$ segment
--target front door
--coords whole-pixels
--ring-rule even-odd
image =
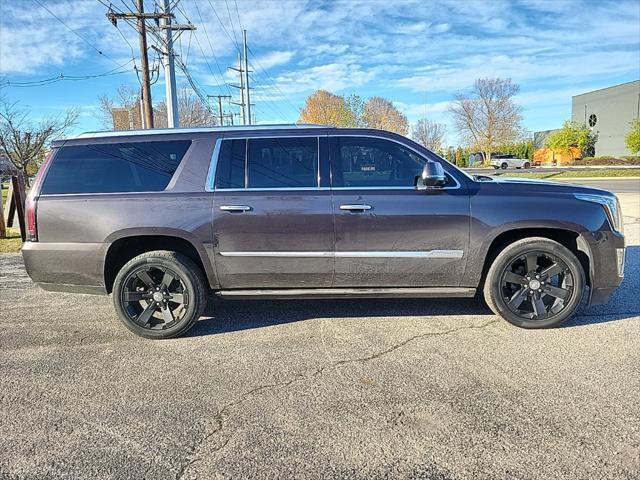
[[[378,137],[339,136],[330,138],[333,200],[336,234],[334,287],[411,287],[458,286],[463,275],[468,252],[470,211],[468,192],[463,180],[457,180],[452,173],[447,173],[448,183],[445,187],[419,191],[415,189],[416,176],[420,175],[426,158],[415,150],[394,140]]]
[[[218,279],[223,289],[244,288],[287,288],[326,287],[331,285],[333,272],[334,223],[331,202],[331,192],[320,184],[321,173],[328,177],[328,172],[321,172],[319,164],[320,152],[319,137],[227,139],[221,141],[217,162],[213,211],[213,227],[215,260]]]

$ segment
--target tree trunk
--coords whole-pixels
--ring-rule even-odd
[[[484,154],[484,165],[486,166],[490,166],[491,164],[491,151],[485,151]]]

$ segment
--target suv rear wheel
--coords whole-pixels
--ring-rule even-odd
[[[501,165],[501,169],[503,169],[503,170],[508,168],[508,164],[505,162],[504,161]]]
[[[142,337],[153,339],[163,339],[176,337],[183,334],[192,327],[202,314],[207,301],[207,288],[201,269],[189,258],[179,253],[170,251],[152,251],[137,256],[124,265],[115,278],[113,289],[113,300],[115,308],[121,320],[129,330]]]
[[[569,250],[558,242],[543,237],[535,237],[517,241],[505,248],[495,259],[488,272],[484,287],[485,301],[494,312],[512,324],[525,328],[546,328],[559,326],[573,316],[582,299],[585,283],[585,274],[577,257]]]

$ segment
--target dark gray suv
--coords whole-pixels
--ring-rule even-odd
[[[411,140],[385,131],[292,125],[87,133],[71,139],[57,141],[30,192],[27,204],[28,241],[22,251],[29,276],[45,290],[112,294],[115,308],[127,328],[147,338],[169,338],[185,333],[202,315],[209,291],[226,298],[427,297],[473,297],[480,289],[492,310],[511,323],[526,328],[556,327],[573,315],[589,285],[589,302],[602,304],[622,281],[625,250],[620,208],[616,196],[606,191],[557,183],[472,177]]]

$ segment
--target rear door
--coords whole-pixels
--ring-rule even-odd
[[[333,201],[336,227],[335,274],[334,287],[409,287],[458,286],[463,275],[468,251],[470,211],[469,200],[465,182],[448,172],[448,184],[443,188],[418,191],[415,187],[416,176],[420,175],[427,158],[410,147],[388,138],[368,136],[330,136]]]
[[[222,288],[283,288],[326,287],[332,284],[333,268],[334,226],[330,190],[328,186],[327,136],[281,136],[269,138],[226,138],[218,141],[214,155],[217,159],[214,184],[213,229],[216,270]]]

